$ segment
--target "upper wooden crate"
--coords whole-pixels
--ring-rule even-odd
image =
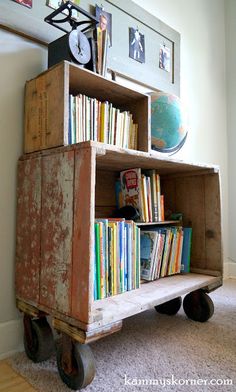
[[[26,83],[25,94],[25,123],[24,152],[27,153],[63,145],[65,138],[68,133],[69,113],[69,94],[76,95],[80,93],[104,101],[109,101],[116,107],[120,109],[129,111],[133,114],[134,122],[138,123],[138,150],[149,152],[150,150],[150,100],[149,96],[123,86],[115,82],[75,65],[65,61],[53,67]]]

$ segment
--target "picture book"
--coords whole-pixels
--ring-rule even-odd
[[[152,272],[153,268],[157,242],[158,238],[158,233],[154,231],[141,231],[140,236],[140,248],[141,270],[141,278],[147,280],[152,280]]]
[[[133,169],[125,170],[120,173],[120,177],[122,193],[123,201],[123,206],[130,205],[138,209],[138,210],[140,214],[142,210],[141,205],[141,169],[139,168],[135,168]]]

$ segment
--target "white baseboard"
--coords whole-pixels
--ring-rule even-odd
[[[224,278],[236,278],[236,262],[234,262],[230,260],[228,262],[224,263]]]
[[[0,360],[8,357],[15,353],[23,350],[23,324],[21,319],[20,319],[2,323],[0,323]]]

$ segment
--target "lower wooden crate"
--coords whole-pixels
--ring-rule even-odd
[[[128,317],[179,296],[201,288],[209,290],[222,284],[221,210],[220,199],[220,182],[218,168],[213,166],[193,165],[140,152],[129,152],[99,143],[88,142],[77,145],[23,156],[19,161],[18,168],[16,274],[16,294],[18,299],[55,318],[84,331],[92,331],[120,321]],[[121,170],[140,166],[144,169],[155,169],[161,174],[161,184],[167,207],[173,211],[183,211],[184,225],[193,227],[193,243],[191,259],[191,274],[167,277],[154,282],[142,285],[140,289],[94,302],[93,289],[94,218],[106,215],[115,208],[114,186],[115,180]]]

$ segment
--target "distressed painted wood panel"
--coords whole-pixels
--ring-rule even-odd
[[[70,314],[71,306],[71,283],[72,261],[72,239],[73,217],[73,194],[74,172],[74,151],[65,152],[49,156],[45,156],[42,161],[42,216],[41,239],[41,255],[42,259],[41,264],[40,289],[40,303],[50,308],[61,312],[65,314]]]
[[[75,164],[74,213],[73,253],[72,295],[72,317],[89,324],[91,317],[91,308],[93,300],[93,277],[94,271],[93,267],[94,257],[94,225],[95,203],[95,162],[96,150],[93,148],[79,150],[75,152]]]
[[[40,236],[41,214],[41,159],[39,158],[18,162],[17,204],[16,247],[16,269],[15,273],[16,291],[17,297],[27,300],[35,304],[37,304],[39,300],[39,284],[40,262]]]

